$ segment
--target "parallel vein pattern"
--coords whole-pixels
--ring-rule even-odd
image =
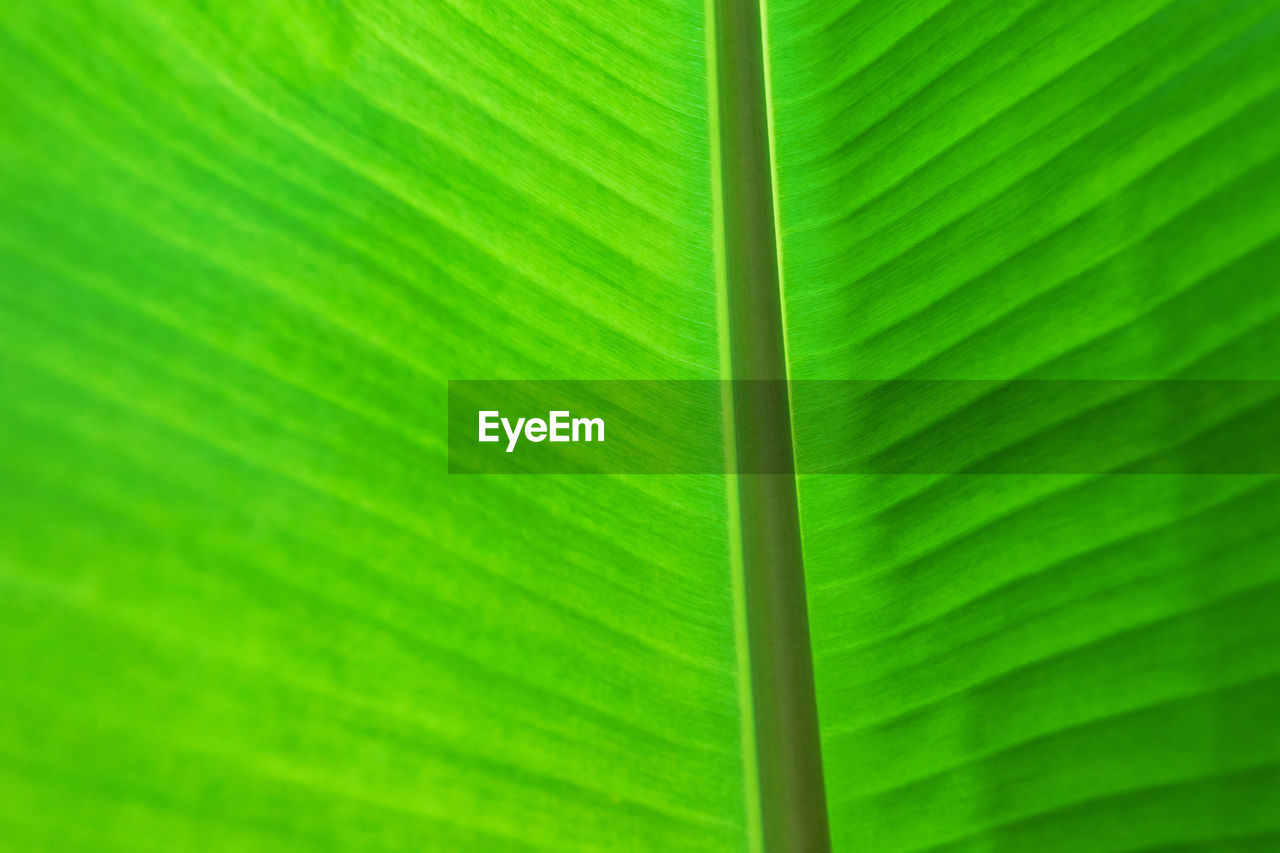
[[[445,478],[445,378],[716,378],[718,358],[712,250],[706,67],[701,3],[235,2],[9,3],[0,14],[0,704],[0,847],[18,850],[730,849],[744,844],[740,711],[723,483],[713,478]]]
[[[769,23],[790,367],[796,379],[1211,379],[1280,377],[1280,124],[1280,4],[1149,0],[1058,2],[772,0]],[[1107,476],[801,477],[800,494],[819,711],[834,847],[879,851],[1274,849],[1280,840],[1280,640],[1280,482],[1267,476]],[[886,437],[884,419],[870,411],[794,413],[798,454],[855,452],[860,438],[832,426],[864,421]],[[925,425],[945,425],[969,401],[959,384],[918,400],[898,439]]]

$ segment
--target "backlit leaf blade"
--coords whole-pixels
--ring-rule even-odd
[[[800,379],[1274,379],[1279,371],[1280,100],[1280,8],[1273,3],[1192,3],[769,3],[771,64],[791,376]],[[802,476],[799,485],[820,722],[834,846],[838,849],[934,850],[1271,849],[1280,830],[1280,740],[1267,722],[1280,712],[1280,657],[1275,618],[1280,565],[1276,518],[1280,487],[1272,476],[1105,475],[1096,472],[1054,476]],[[798,453],[856,453],[867,434],[838,429],[851,421],[794,412]],[[914,402],[927,423],[957,423],[961,394],[944,383]]]
[[[716,378],[719,363],[712,251],[706,67],[702,4],[112,3],[11,3],[0,16],[0,605],[0,846],[26,850],[666,848],[723,850],[745,844],[740,703],[724,483],[718,478],[449,478],[445,475],[444,380],[451,378]]]

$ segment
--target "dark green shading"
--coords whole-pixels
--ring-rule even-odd
[[[746,601],[764,843],[767,850],[824,850],[830,847],[819,739],[792,449],[787,392],[786,365],[773,213],[760,9],[752,0],[721,0],[715,6],[725,261],[729,311],[732,374],[735,380],[760,380],[734,386],[734,423],[739,469],[745,471],[772,470],[781,458],[788,469],[781,474],[743,474],[738,477]]]

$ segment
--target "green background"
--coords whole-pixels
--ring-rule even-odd
[[[202,850],[753,849],[759,842],[747,668],[733,483],[722,476],[450,477],[446,474],[446,379],[716,379],[726,377],[706,8],[691,2],[30,0],[0,7],[0,850]],[[765,12],[789,370],[795,379],[1278,378],[1280,369],[1280,4],[1266,0],[772,1]],[[1280,485],[1273,476],[801,477],[798,484],[829,813],[837,850],[1268,850],[1280,845]],[[794,423],[800,450],[832,435],[818,418]],[[920,407],[943,419],[960,401],[931,397]]]
[[[1273,379],[1280,375],[1280,62],[1280,5],[1264,2],[953,2],[821,4],[775,0],[769,4],[777,162],[791,376],[795,379]],[[801,477],[799,489],[822,741],[834,848],[886,851],[1272,850],[1280,846],[1280,484],[1271,476],[922,476]],[[898,427],[903,441],[922,423],[947,422],[973,396],[944,383],[910,401],[923,414]],[[836,433],[822,417],[796,420],[797,447],[823,455]],[[1106,419],[1080,402],[1078,430]],[[947,446],[920,449],[944,458]]]

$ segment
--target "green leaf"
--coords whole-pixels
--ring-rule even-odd
[[[769,31],[790,371],[792,379],[1273,379],[1280,374],[1280,95],[1280,6],[1270,2],[810,3],[773,0]],[[1275,525],[1280,485],[1272,476],[1119,475],[1096,472],[1054,476],[801,476],[799,488],[818,705],[833,847],[853,850],[1005,850],[1272,849],[1280,832],[1280,740],[1267,721],[1280,715],[1280,542]],[[977,383],[941,382],[918,384],[906,414],[889,415],[867,394],[857,430],[842,434],[830,412],[794,411],[798,455],[852,453],[873,436],[891,447],[929,426],[956,439]],[[1079,435],[1104,419],[1082,392],[1061,414]],[[1003,414],[1010,434],[1036,436],[1041,412],[1018,408]],[[925,444],[922,469],[950,448]],[[1178,421],[1154,427],[1177,446]]]
[[[535,847],[723,850],[744,845],[746,801],[726,491],[722,477],[449,478],[444,471],[446,378],[718,377],[703,8],[686,4],[403,4],[390,2],[10,3],[0,15],[0,483],[0,847],[17,850],[443,850]]]
[[[1279,477],[1187,472],[1243,436],[1265,444],[1274,424],[1188,410],[1167,380],[1276,380],[1280,365],[1280,4],[1273,0],[713,0],[706,1],[29,0],[0,7],[0,850],[782,849],[795,837],[843,851],[1271,849],[1280,837]],[[727,404],[737,461],[794,446],[799,477],[447,475],[447,379],[765,379],[785,368],[791,380],[934,380],[869,389],[850,412],[800,394],[758,424]],[[946,474],[974,445],[1024,461],[1052,437],[1105,435],[1115,419],[1087,382],[1043,405],[994,406],[977,380],[1152,380],[1154,404],[1140,408],[1156,462],[1114,436],[1093,470],[1029,474]],[[856,458],[885,445],[920,473],[805,474],[806,460]],[[809,744],[815,693],[825,796]],[[971,436],[974,410],[1000,428]]]

